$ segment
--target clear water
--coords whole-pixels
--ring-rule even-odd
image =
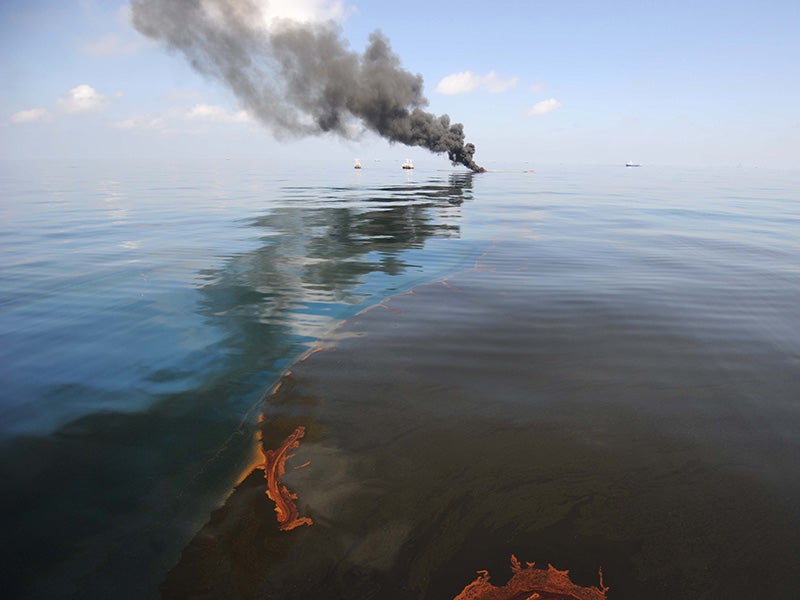
[[[96,597],[124,587],[134,597],[156,596],[159,582],[250,460],[262,398],[282,371],[338,322],[391,295],[468,270],[481,259],[495,276],[458,279],[473,294],[474,304],[457,307],[466,324],[479,323],[484,330],[448,338],[450,352],[435,354],[439,370],[472,394],[490,397],[503,388],[503,415],[520,423],[530,409],[530,381],[539,381],[536,408],[548,408],[540,426],[557,426],[564,435],[586,436],[582,398],[596,392],[592,413],[604,444],[661,452],[664,438],[715,449],[727,465],[740,465],[785,517],[786,540],[771,540],[778,550],[797,538],[800,470],[790,458],[800,453],[800,175],[759,170],[671,171],[642,167],[557,168],[475,175],[422,165],[409,174],[395,165],[373,164],[358,172],[348,166],[225,163],[4,163],[0,172],[0,267],[4,284],[0,293],[0,448],[4,542],[2,562],[9,588],[22,597]],[[688,462],[675,467],[674,480],[691,492],[695,473]],[[476,363],[452,349],[466,343],[492,359]],[[634,443],[615,427],[641,416]],[[420,318],[408,331],[432,332],[437,324]],[[771,588],[774,597],[797,579],[792,572]],[[488,405],[471,409],[476,418],[498,419]],[[412,307],[434,316],[440,298]],[[374,378],[391,366],[376,359]],[[519,351],[547,369],[518,361]],[[406,408],[422,414],[429,409],[410,402]],[[534,319],[537,343],[528,338]],[[718,391],[735,392],[724,402]]]

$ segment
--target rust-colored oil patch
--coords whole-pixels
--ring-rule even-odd
[[[537,569],[532,562],[523,567],[513,554],[511,560],[512,577],[505,586],[497,587],[489,583],[489,571],[479,571],[477,579],[468,585],[454,600],[605,600],[608,589],[603,584],[601,569],[599,587],[582,587],[573,583],[568,576],[568,571],[560,571],[549,564],[547,569]]]
[[[281,530],[288,531],[300,526],[313,524],[312,518],[300,517],[295,502],[297,495],[289,490],[285,485],[281,484],[281,480],[285,472],[285,462],[294,455],[288,453],[299,446],[300,440],[305,434],[305,427],[299,425],[294,432],[288,436],[281,446],[276,450],[262,450],[265,459],[263,467],[267,484],[267,496],[276,503],[275,510]]]

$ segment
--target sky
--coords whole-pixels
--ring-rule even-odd
[[[630,160],[646,165],[691,166],[750,166],[800,169],[800,4],[797,0],[541,1],[447,2],[408,0],[399,3],[371,0],[264,0],[273,15],[302,20],[336,20],[352,51],[364,51],[371,31],[382,30],[406,70],[422,76],[429,110],[464,124],[467,140],[476,145],[478,163],[585,164],[622,164]],[[330,134],[298,138],[278,136],[248,113],[224,84],[195,72],[184,56],[140,34],[132,25],[129,2],[106,0],[0,0],[0,159],[15,158],[287,158],[388,159],[423,156],[427,151],[395,146],[368,132],[346,141]]]

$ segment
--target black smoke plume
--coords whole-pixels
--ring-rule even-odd
[[[347,138],[356,137],[359,128],[366,128],[393,142],[423,147],[435,153],[446,153],[453,164],[461,164],[475,171],[484,170],[473,161],[474,145],[464,143],[463,124],[451,124],[448,115],[437,116],[422,109],[428,103],[423,93],[423,78],[402,69],[386,38],[379,32],[373,32],[363,56],[350,50],[338,26],[332,22],[311,24],[285,20],[276,21],[267,29],[263,16],[265,0],[132,0],[133,25],[143,34],[183,53],[197,71],[227,84],[247,110],[277,134],[304,135],[332,132]]]

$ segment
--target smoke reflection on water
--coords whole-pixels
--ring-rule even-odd
[[[373,187],[363,182],[341,186],[279,187],[263,174],[148,170],[142,173],[123,173],[115,181],[118,206],[104,222],[105,200],[97,207],[83,201],[94,182],[81,170],[60,172],[59,186],[77,191],[61,195],[61,214],[72,214],[75,222],[62,221],[63,238],[80,250],[64,256],[47,238],[51,214],[37,212],[36,204],[53,198],[46,188],[19,197],[18,221],[26,220],[26,229],[13,234],[37,242],[40,262],[7,264],[22,284],[5,296],[2,323],[6,341],[3,374],[9,393],[3,397],[2,467],[3,577],[6,593],[35,597],[112,597],[121,589],[138,598],[153,596],[165,571],[250,459],[259,396],[294,357],[339,320],[388,294],[450,271],[474,256],[474,247],[464,243],[422,251],[439,240],[458,240],[461,202],[471,197],[471,177],[452,174]],[[62,311],[63,301],[82,305],[84,311]],[[134,252],[135,261],[119,261],[118,252]],[[108,243],[117,240],[143,239],[135,245]],[[19,241],[9,234],[7,247],[21,248]],[[54,276],[60,261],[73,263]],[[53,328],[66,331],[54,339]],[[78,226],[97,219],[95,227]]]

